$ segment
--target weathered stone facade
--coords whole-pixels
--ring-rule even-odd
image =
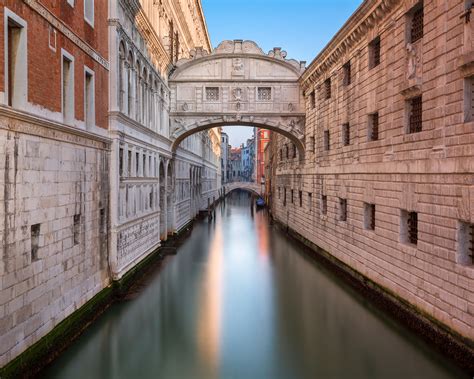
[[[0,367],[14,358],[49,332],[65,318],[74,312],[110,283],[108,271],[109,179],[109,153],[110,141],[107,136],[107,121],[108,97],[101,94],[107,93],[108,80],[107,9],[106,2],[96,3],[94,17],[86,20],[83,7],[73,7],[66,2],[26,0],[6,0],[0,8],[0,124]]]
[[[474,220],[474,151],[472,79],[473,72],[472,22],[459,17],[465,10],[465,1],[367,0],[356,12],[302,75],[301,82],[307,100],[306,117],[305,156],[293,155],[290,142],[278,136],[276,175],[272,182],[273,215],[280,221],[333,256],[450,329],[470,339],[474,340],[474,276],[472,235]]]

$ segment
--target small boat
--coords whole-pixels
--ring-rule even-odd
[[[260,199],[259,197],[256,201],[256,204],[257,208],[261,208],[265,207],[265,203],[264,199],[260,197]]]

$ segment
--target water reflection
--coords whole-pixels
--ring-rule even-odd
[[[342,378],[448,378],[463,377],[462,373],[428,349],[415,338],[385,320],[334,278],[298,252],[298,247],[269,225],[265,212],[251,209],[248,195],[235,193],[217,209],[212,220],[198,223],[176,257],[171,258],[147,289],[135,300],[114,306],[94,325],[45,373],[45,377],[72,378]]]

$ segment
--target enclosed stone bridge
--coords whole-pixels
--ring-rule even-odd
[[[235,190],[245,190],[251,192],[260,196],[262,196],[262,185],[260,185],[254,182],[233,182],[224,185],[225,194],[227,194]]]
[[[304,97],[298,80],[305,68],[305,63],[286,59],[286,52],[276,47],[267,54],[253,41],[232,40],[223,42],[210,54],[202,49],[193,50],[190,58],[178,61],[174,70],[170,75],[169,82],[171,93],[171,136],[174,141],[172,148],[175,152],[181,141],[190,135],[210,128],[231,125],[240,125],[268,129],[282,134],[294,142],[302,157],[304,153],[305,115]]]

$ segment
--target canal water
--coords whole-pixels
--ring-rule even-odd
[[[162,269],[136,298],[113,305],[43,374],[48,378],[165,378],[179,379],[248,378],[264,379],[297,378],[461,378],[466,376],[445,359],[430,349],[415,337],[375,310],[355,293],[305,255],[297,245],[270,224],[265,211],[251,211],[249,194],[236,191],[217,207],[214,219],[197,222],[190,237],[181,245],[176,256],[167,258]]]

